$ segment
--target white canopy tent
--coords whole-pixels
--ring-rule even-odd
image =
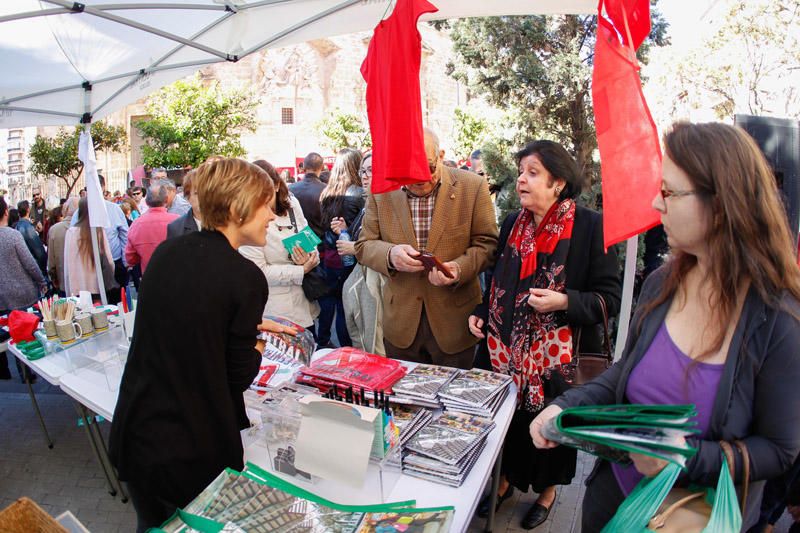
[[[0,55],[6,70],[0,80],[0,128],[53,125],[90,124],[174,81],[191,74],[204,65],[222,61],[236,61],[261,49],[289,45],[314,39],[373,29],[394,4],[391,0],[130,0],[117,3],[90,0],[75,3],[67,0],[14,0],[0,3]],[[422,20],[487,16],[543,14],[593,14],[598,9],[596,0],[432,0],[440,11],[422,16]],[[621,324],[617,339],[617,357],[621,353],[631,307],[636,251],[636,237],[628,240]],[[101,194],[95,171],[89,191],[90,197]],[[103,215],[89,213],[94,227]],[[98,281],[105,304],[102,276],[98,268]],[[102,205],[100,198],[89,198],[94,207]],[[95,242],[95,264],[100,264]]]
[[[65,0],[16,0],[0,3],[0,51],[5,69],[0,85],[0,128],[73,124],[98,120],[167,84],[193,73],[203,65],[223,61],[235,61],[266,47],[278,47],[318,38],[373,29],[390,6],[389,0],[182,0],[162,1],[130,0],[118,3],[90,0],[78,3]],[[428,19],[542,13],[594,13],[598,4],[589,0],[434,0],[440,12],[422,17]]]

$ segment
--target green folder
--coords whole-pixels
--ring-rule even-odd
[[[626,464],[631,463],[629,453],[638,453],[663,459],[684,467],[687,459],[693,456],[697,450],[682,440],[697,433],[696,424],[692,419],[696,414],[695,405],[645,405],[625,404],[619,405],[574,407],[565,409],[543,426],[542,433],[545,438],[604,458],[611,461]]]
[[[306,226],[303,230],[282,240],[283,245],[289,254],[291,255],[296,244],[299,244],[300,246],[305,252],[310,253],[316,250],[317,245],[322,242],[309,226]]]

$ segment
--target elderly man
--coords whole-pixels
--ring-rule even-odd
[[[53,286],[61,296],[65,296],[64,259],[65,239],[66,231],[70,228],[72,215],[78,211],[79,198],[71,195],[62,206],[63,220],[52,226],[48,233],[48,244],[47,248],[48,256],[48,273],[52,282]]]
[[[183,183],[183,192],[191,207],[188,212],[169,224],[167,228],[167,237],[168,239],[194,232],[199,231],[202,226],[201,221],[198,196],[193,191],[192,180],[193,170],[184,176]]]
[[[108,225],[104,229],[111,251],[115,269],[114,274],[115,279],[120,287],[126,286],[128,282],[128,271],[123,258],[128,238],[128,232],[129,228],[126,218],[119,205],[104,199],[104,204],[108,217]],[[118,290],[108,290],[107,293],[108,302],[112,304],[118,303],[120,295]],[[77,225],[78,217],[77,208],[72,215],[70,225],[73,226]],[[105,191],[106,183],[103,175],[98,174],[99,182],[102,190]]]
[[[387,355],[405,360],[464,368],[472,368],[476,339],[468,332],[467,319],[472,310],[482,299],[477,275],[488,266],[497,245],[498,230],[486,180],[472,173],[446,167],[440,162],[438,137],[431,131],[425,129],[425,147],[432,176],[431,181],[409,185],[400,190],[376,196],[369,196],[361,234],[355,248],[358,262],[389,277],[383,292],[383,313],[384,339]],[[436,256],[453,275],[451,279],[435,267],[427,273],[423,262],[418,259],[422,249]]]
[[[152,180],[147,190],[146,202],[149,208],[147,212],[136,219],[131,226],[128,236],[128,242],[125,251],[126,260],[129,266],[141,265],[142,276],[153,253],[160,243],[167,239],[167,225],[177,219],[178,215],[167,212],[168,192],[168,180]]]

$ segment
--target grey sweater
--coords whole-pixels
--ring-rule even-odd
[[[0,227],[0,310],[9,310],[25,308],[35,303],[39,295],[39,289],[45,282],[43,275],[25,243],[22,234],[14,229],[7,227]]]
[[[699,452],[687,462],[686,471],[678,479],[679,484],[693,483],[714,488],[722,465],[722,455],[718,440],[742,440],[747,446],[750,457],[750,488],[742,530],[746,531],[757,520],[765,481],[779,476],[791,466],[800,451],[800,382],[800,324],[794,316],[800,316],[800,302],[785,294],[779,308],[769,307],[752,287],[748,293],[730,345],[713,408],[707,440],[686,439]],[[665,266],[651,274],[644,284],[622,359],[593,381],[581,387],[570,390],[552,402],[563,408],[581,405],[601,405],[627,402],[625,392],[630,374],[646,352],[666,316],[672,300],[665,301],[642,320],[641,307],[658,295],[666,273]],[[742,456],[737,452],[735,484],[742,484]]]

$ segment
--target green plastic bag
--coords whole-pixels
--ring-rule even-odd
[[[653,531],[647,528],[648,523],[658,510],[672,488],[681,470],[680,466],[670,463],[655,477],[642,479],[620,506],[611,521],[603,528],[602,533],[648,533]],[[723,462],[716,490],[708,488],[702,490],[706,490],[706,501],[712,503],[712,512],[707,525],[702,533],[727,533],[741,530],[742,517],[737,496],[724,454]]]

